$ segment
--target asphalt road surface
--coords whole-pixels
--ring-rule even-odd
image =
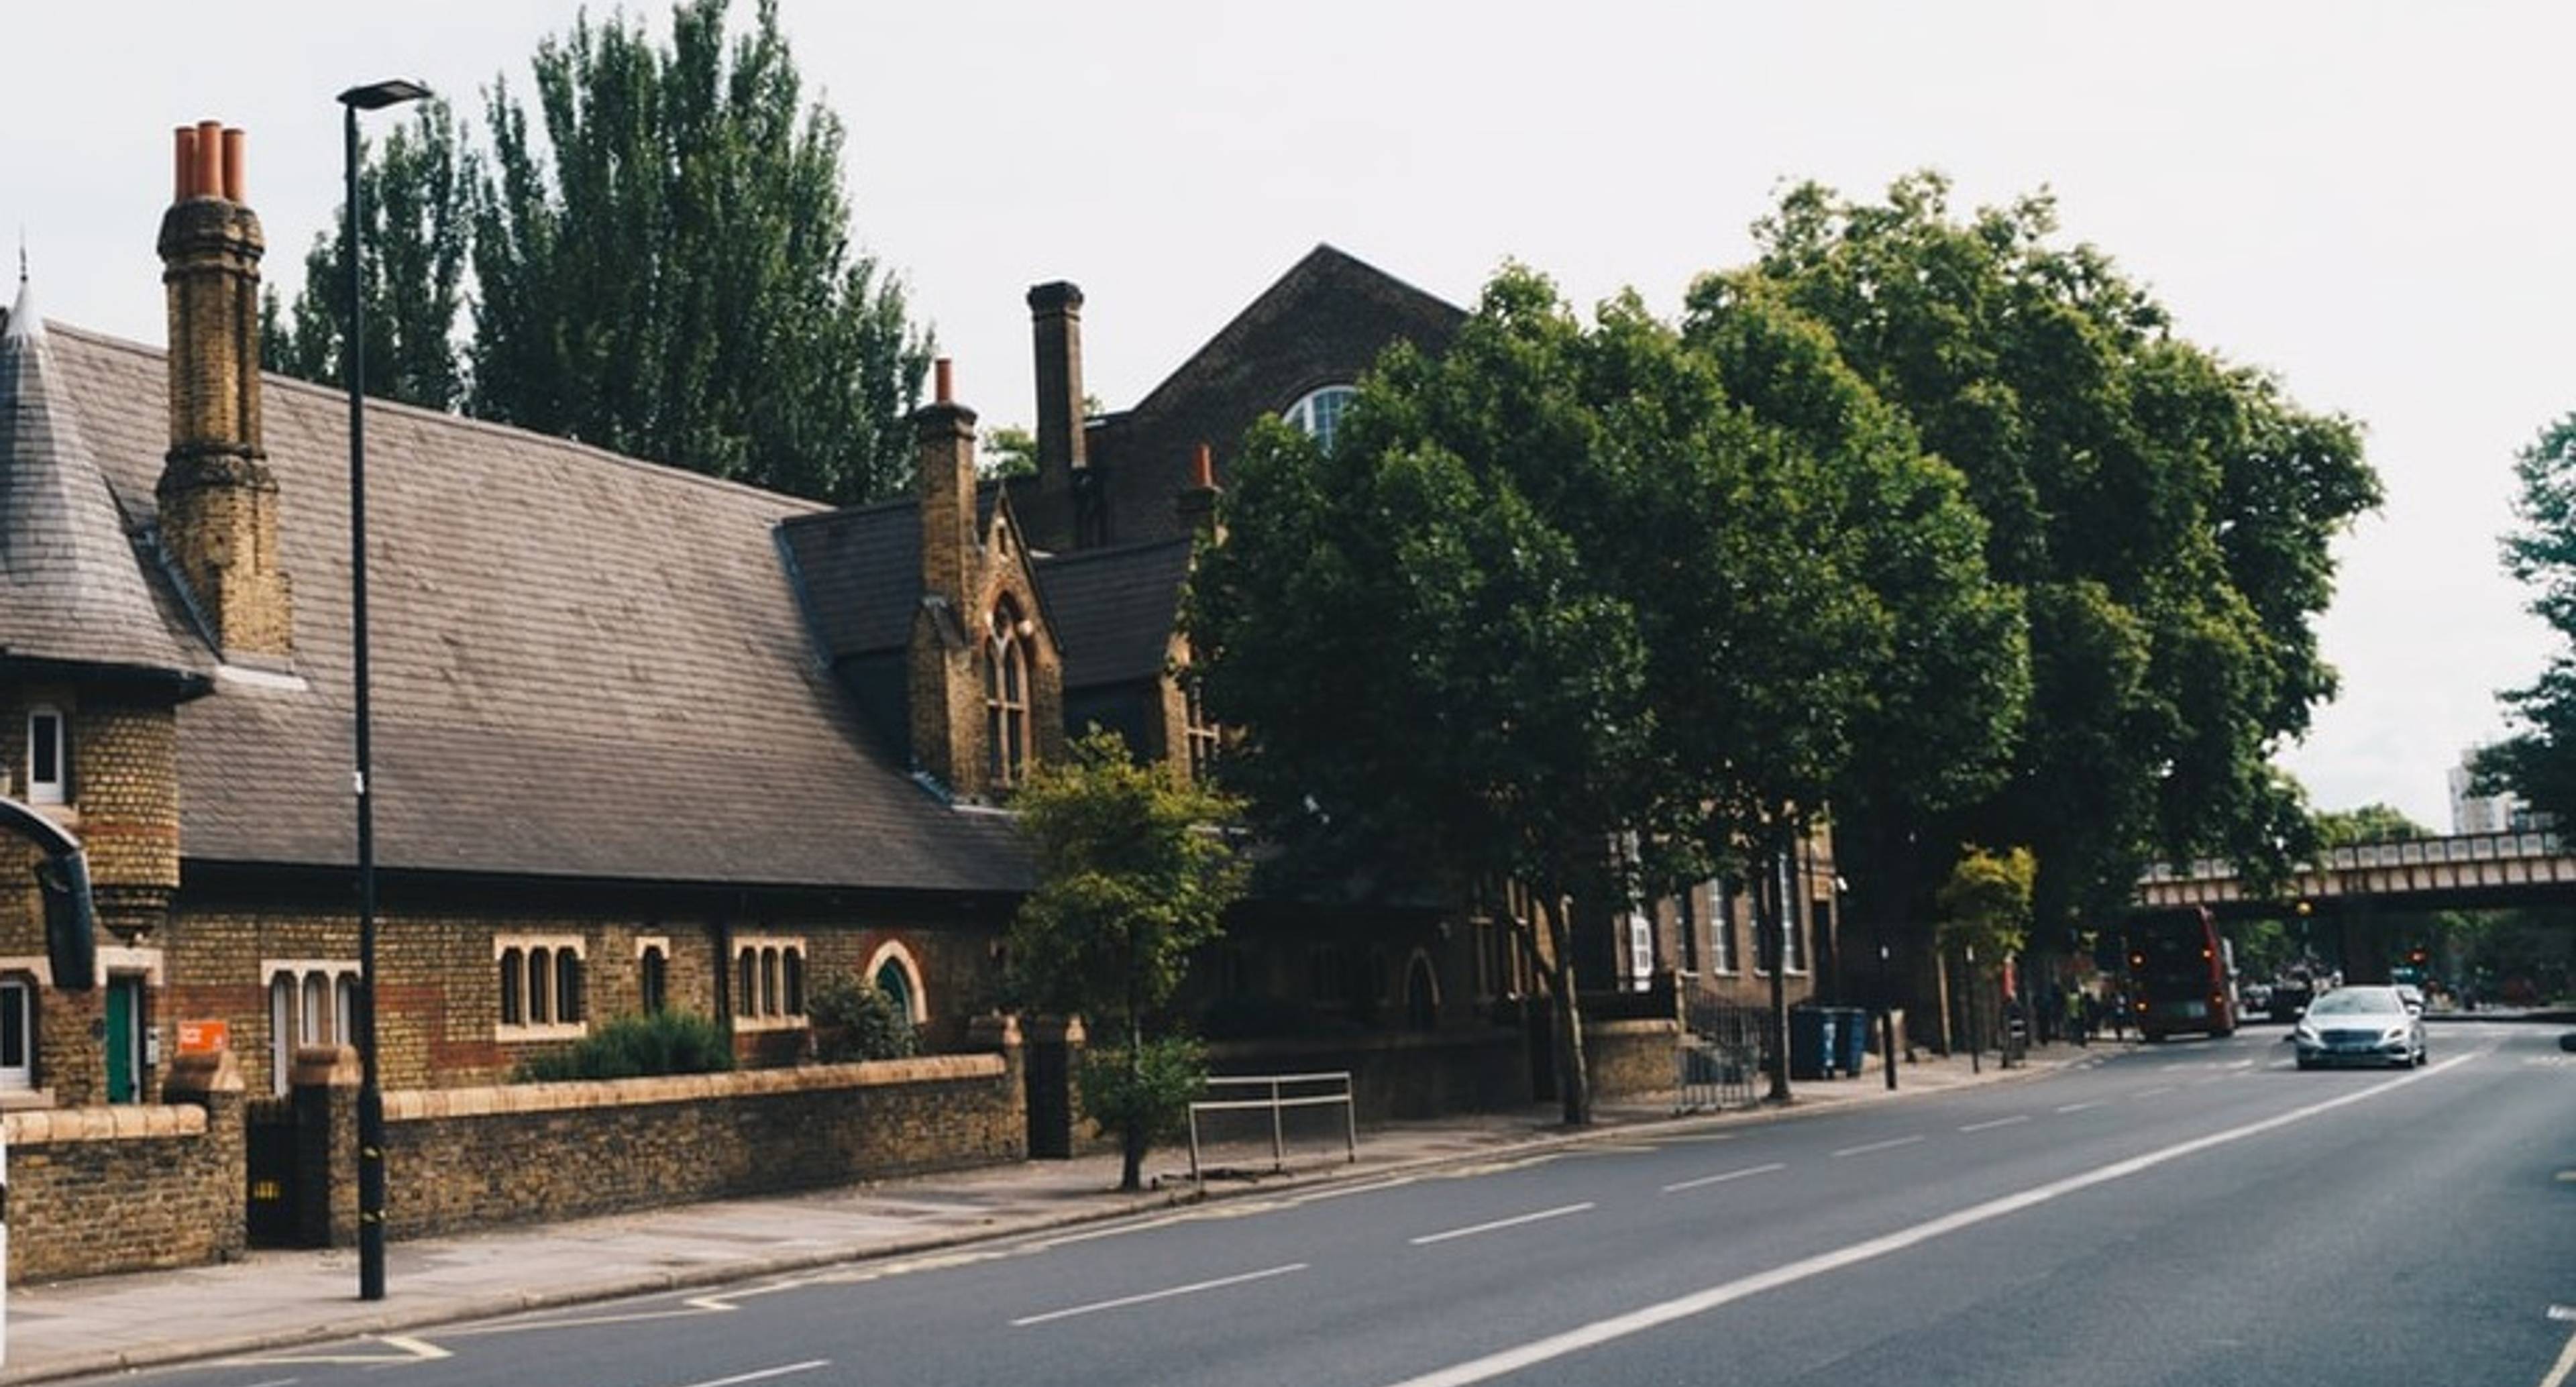
[[[2576,1366],[2576,1057],[2556,1050],[2554,1029],[2458,1021],[2436,1027],[2427,1069],[2296,1073],[2278,1027],[2128,1051],[2043,1079],[1763,1123],[1671,1128],[1493,1164],[1293,1193],[715,1291],[657,1297],[122,1378],[223,1387],[523,1387],[733,1387],[737,1384],[1164,1384],[1446,1387],[1471,1383],[1766,1384],[2516,1384],[2561,1387]]]

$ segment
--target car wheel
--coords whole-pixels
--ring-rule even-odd
[[[2315,1060],[2303,1055],[2296,1058],[2296,1067],[2303,1071],[2311,1070],[2317,1067]]]
[[[2415,1054],[2414,1063],[2415,1067],[2423,1067],[2429,1065],[2429,1045],[2419,1046]]]

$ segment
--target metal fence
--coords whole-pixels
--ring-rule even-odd
[[[1756,1080],[1761,1071],[1767,1020],[1762,1009],[1709,997],[1687,997],[1683,1009],[1685,1023],[1677,1049],[1677,1109],[1695,1111],[1750,1105],[1755,1101]]]
[[[1339,1130],[1347,1161],[1356,1162],[1356,1117],[1349,1071],[1303,1074],[1248,1076],[1209,1076],[1204,1083],[1211,1092],[1233,1092],[1251,1095],[1237,1098],[1210,1098],[1191,1102],[1187,1111],[1192,1182],[1204,1183],[1202,1117],[1216,1114],[1266,1112],[1273,1172],[1283,1169],[1287,1144],[1287,1111],[1339,1106],[1343,1117]]]

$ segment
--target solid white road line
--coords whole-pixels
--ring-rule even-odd
[[[2459,1058],[2261,1120],[2180,1143],[1982,1203],[1847,1246],[1402,1381],[1391,1387],[1466,1387],[1703,1313],[1749,1297],[1897,1252],[2093,1187],[2124,1179],[2193,1154],[2281,1128],[2418,1082],[2465,1062]],[[2541,1387],[2565,1387],[2563,1371]]]
[[[2031,1121],[2029,1115],[2015,1115],[1961,1126],[1957,1130],[1962,1133],[1970,1133]]]
[[[2058,1114],[2068,1114],[2082,1111],[2102,1106],[2097,1100],[2057,1106],[2053,1111]]]
[[[1011,1327],[1023,1327],[1257,1281],[1305,1270],[1309,1264],[1295,1263],[1240,1275],[1201,1282],[1023,1317],[1009,1321]]]
[[[1775,1162],[1679,1182],[1662,1187],[1662,1192],[1669,1193],[1681,1192],[1759,1174],[1779,1171],[1787,1167],[1782,1163]]]
[[[2144,1098],[2162,1095],[2176,1091],[2174,1086],[2166,1085],[2142,1090],[2130,1096],[2137,1098]]]
[[[2548,1373],[2540,1382],[2540,1387],[2564,1387],[2572,1373],[2576,1373],[2576,1334],[2571,1334],[2569,1341]]]
[[[1588,1211],[1596,1206],[1591,1202],[1584,1202],[1409,1239],[1411,1245],[1422,1246]]]
[[[753,1371],[688,1385],[688,1387],[735,1387],[739,1384],[776,1378],[814,1370],[830,1365],[829,1359],[817,1359],[766,1369]]]
[[[1830,1155],[1837,1158],[1869,1153],[1918,1143],[1925,1139],[1922,1135],[1918,1134],[1833,1151]]]

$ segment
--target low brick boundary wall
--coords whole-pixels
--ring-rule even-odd
[[[1587,1023],[1584,1032],[1585,1053],[1595,1098],[1620,1098],[1674,1090],[1678,1080],[1678,1051],[1681,1035],[1680,1023],[1669,1019],[1636,1019]]]
[[[169,1085],[196,1099],[185,1103],[42,1110],[8,1114],[0,1123],[8,1147],[8,1281],[14,1283],[196,1265],[239,1257],[245,1245],[244,1135],[239,1078],[228,1058],[219,1077],[210,1064],[174,1072]]]
[[[1027,1139],[1017,1052],[957,1055],[692,1076],[387,1093],[388,1233],[394,1237],[418,1237],[500,1224],[596,1215],[664,1205],[831,1186],[902,1173],[1024,1159]]]

